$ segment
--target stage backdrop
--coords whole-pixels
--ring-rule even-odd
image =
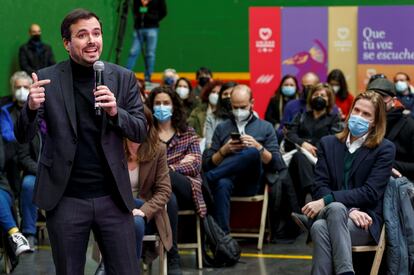
[[[351,92],[356,94],[364,90],[370,76],[376,73],[385,73],[390,80],[399,70],[414,76],[414,40],[410,38],[414,31],[414,26],[412,22],[414,11],[414,6],[384,6],[380,7],[296,7],[280,8],[270,7],[250,8],[250,29],[250,63],[251,85],[255,98],[255,109],[262,118],[270,98],[274,93],[282,76],[286,74],[294,74],[300,83],[302,76],[307,72],[312,71],[318,74],[322,82],[326,82],[326,77],[330,70],[337,68],[344,72]],[[260,52],[260,45],[265,46],[272,46],[270,51]]]

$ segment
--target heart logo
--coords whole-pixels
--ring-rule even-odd
[[[342,40],[346,40],[344,39],[348,38],[350,32],[349,28],[345,27],[339,27],[337,30],[337,36]]]
[[[259,31],[259,37],[263,40],[268,40],[272,35],[272,30],[269,28],[260,28]]]

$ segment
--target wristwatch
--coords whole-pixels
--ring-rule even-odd
[[[264,151],[264,146],[260,146],[262,147],[258,150],[261,155]]]

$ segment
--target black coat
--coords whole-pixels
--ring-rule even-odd
[[[396,154],[394,164],[394,168],[398,170],[402,175],[408,178],[412,181],[414,181],[414,119],[409,116],[403,115],[403,109],[394,109],[387,113],[387,129],[385,137],[394,143],[396,150]]]
[[[41,52],[37,53],[36,47],[33,41],[29,40],[26,44],[22,45],[19,50],[19,62],[21,70],[26,71],[30,76],[32,72],[37,72],[38,70],[55,64],[54,56],[52,50],[50,46],[42,43],[39,51]]]
[[[34,137],[31,142],[22,144],[18,144],[17,152],[18,158],[18,162],[19,166],[22,170],[24,175],[36,175],[38,166],[37,162],[39,158],[39,155],[41,143],[41,135],[39,131]]]
[[[38,131],[39,119],[45,120],[47,130],[44,136],[44,144],[39,161],[34,194],[34,202],[42,209],[51,210],[60,202],[69,180],[78,142],[78,133],[72,77],[72,70],[69,60],[41,70],[38,74],[39,79],[50,79],[51,83],[44,86],[45,90],[46,100],[37,112],[29,112],[27,104],[23,107],[15,128],[15,134],[17,139],[21,144],[30,141]],[[136,143],[142,143],[146,137],[146,122],[143,112],[143,106],[140,99],[135,75],[130,71],[116,65],[106,62],[103,77],[105,84],[115,96],[119,113],[115,119],[109,119],[105,112],[102,119],[101,138],[100,142],[107,162],[111,170],[120,199],[122,209],[131,211],[135,206],[132,196],[126,158],[124,152],[123,139],[127,138]]]
[[[150,0],[147,6],[147,12],[141,14],[140,9],[142,8],[142,4],[141,0],[134,0],[133,4],[134,24],[134,29],[149,28],[159,28],[159,23],[167,14],[167,8],[165,0]]]
[[[329,194],[333,195],[335,201],[344,204],[348,209],[357,208],[366,213],[373,219],[373,223],[369,228],[372,237],[378,242],[383,222],[383,200],[385,189],[391,175],[391,170],[395,155],[395,145],[385,138],[377,148],[370,149],[364,146],[358,149],[357,155],[353,162],[349,175],[348,185],[350,189],[343,191],[344,169],[344,159],[347,148],[345,144],[341,142],[334,136],[328,136],[321,139],[317,154],[318,159],[315,169],[315,184],[312,193],[313,199],[318,200]]]

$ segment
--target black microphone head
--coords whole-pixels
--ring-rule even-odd
[[[96,71],[104,71],[104,67],[105,67],[103,62],[98,60],[99,61],[96,61],[93,65],[93,69]]]

